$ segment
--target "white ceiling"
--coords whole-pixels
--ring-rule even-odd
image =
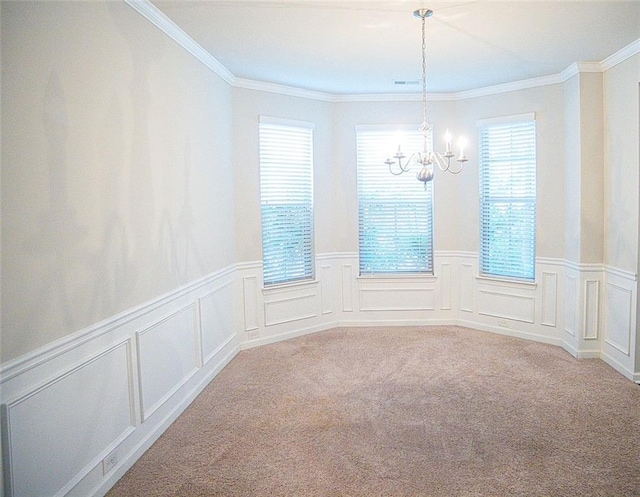
[[[501,1],[425,1],[253,0],[152,0],[153,4],[172,20],[237,77],[333,94],[421,92],[421,85],[397,86],[393,80],[421,80],[421,21],[411,14],[416,8],[431,8],[435,13],[427,22],[428,92],[441,93],[457,92],[558,74],[576,62],[601,61],[640,38],[640,1]]]

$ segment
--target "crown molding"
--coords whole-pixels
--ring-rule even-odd
[[[601,73],[602,71],[601,63],[597,62],[576,62],[570,66],[560,73],[560,82],[566,82],[571,78],[581,73]]]
[[[239,88],[260,91],[309,99],[330,102],[334,101],[335,95],[327,93],[294,87],[283,85],[236,77],[233,85],[235,88]]]
[[[616,65],[639,53],[640,53],[640,38],[603,60],[601,63],[602,70],[605,71],[610,69]]]
[[[234,75],[207,51],[148,0],[125,0],[123,1],[148,20],[192,55],[226,82],[233,86],[236,79]]]
[[[148,0],[122,0],[147,19],[225,81],[233,87],[266,92],[334,103],[345,102],[412,102],[421,100],[421,94],[416,93],[384,94],[335,94],[242,78],[238,78]],[[558,74],[523,80],[465,91],[446,93],[432,93],[427,95],[428,101],[457,101],[563,83],[579,73],[601,73],[609,69],[640,52],[640,38],[601,62],[576,62]]]
[[[455,100],[462,100],[503,93],[557,84],[562,82],[558,74],[554,75],[546,76],[502,84],[455,93]]]

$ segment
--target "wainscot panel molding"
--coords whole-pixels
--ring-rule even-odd
[[[359,277],[357,253],[321,254],[316,261],[316,280],[264,289],[261,262],[236,264],[4,365],[0,377],[5,497],[35,495],[102,496],[164,431],[241,348],[249,348],[342,326],[384,326],[453,324],[562,346],[576,357],[600,357],[629,379],[640,381],[636,359],[636,274],[618,269],[547,259],[537,260],[536,284],[495,280],[478,277],[478,255],[464,252],[438,252],[434,260],[435,276]]]
[[[636,339],[636,322],[637,276],[633,273],[605,266],[603,292],[603,330],[602,359],[626,377],[638,382],[637,371],[640,367],[635,361]]]
[[[451,294],[452,290],[451,285],[451,263],[441,263],[439,272],[441,281],[440,308],[443,310],[451,310]]]
[[[558,288],[558,273],[554,272],[542,272],[542,310],[541,325],[555,327],[557,323],[557,310]]]
[[[138,360],[138,367],[142,420],[147,420],[151,414],[165,403],[198,369],[199,350],[197,349],[196,304],[192,303],[182,309],[143,330],[136,333]]]
[[[82,330],[4,365],[0,377],[4,497],[39,496],[99,496],[104,494],[152,444],[212,379],[240,350],[237,334],[240,324],[237,314],[239,292],[235,291],[237,274],[235,267],[229,267],[177,289],[154,300]]]
[[[436,308],[434,304],[435,296],[435,278],[430,276],[422,277],[413,276],[408,278],[368,277],[358,279],[359,299],[359,311],[432,311]]]
[[[584,319],[585,325],[583,338],[586,340],[598,340],[599,324],[599,316],[600,298],[599,296],[600,280],[589,279],[585,281],[584,304]]]
[[[578,292],[578,278],[576,274],[565,274],[565,293],[564,298],[565,322],[564,331],[572,337],[576,337],[576,330],[578,329],[579,321]],[[573,273],[575,271],[569,270]]]

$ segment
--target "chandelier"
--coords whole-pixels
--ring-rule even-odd
[[[399,175],[409,171],[414,164],[419,164],[421,167],[416,176],[419,181],[423,182],[426,190],[427,184],[434,177],[433,164],[435,163],[441,171],[459,175],[468,159],[463,154],[464,140],[459,140],[459,153],[456,158],[451,146],[451,136],[448,130],[445,136],[445,152],[441,154],[428,149],[428,136],[431,128],[427,121],[427,97],[426,74],[426,47],[425,24],[426,18],[433,16],[433,11],[429,9],[420,9],[413,12],[414,16],[422,20],[422,89],[423,121],[419,130],[422,134],[423,144],[423,151],[414,153],[407,159],[399,144],[395,156],[387,158],[385,162],[392,174]],[[451,163],[454,157],[458,165]]]

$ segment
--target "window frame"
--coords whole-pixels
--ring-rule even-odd
[[[480,120],[477,124],[478,128],[479,220],[479,262],[478,269],[480,277],[525,283],[536,283],[537,215],[537,126],[534,112]],[[490,261],[488,251],[492,242],[488,239],[492,230],[487,219],[491,205],[509,204],[508,210],[502,209],[505,218],[516,218],[517,210],[521,211],[516,220],[520,225],[531,229],[526,232],[527,239],[518,246],[509,241],[510,248],[501,250],[507,253],[507,261],[504,265]],[[515,162],[522,164],[513,172],[523,180],[515,185],[515,189],[521,191],[519,195],[494,196],[487,200],[488,189],[492,188],[485,177],[490,159],[494,163],[508,160],[511,165]],[[497,158],[489,159],[485,148],[488,139],[483,136],[485,132],[491,130],[495,133],[500,129],[508,126],[512,134],[517,132],[516,143],[521,147],[532,146],[533,150],[527,150],[527,154],[521,154],[518,160],[514,161],[513,154],[515,145],[513,135],[504,150],[493,151]],[[515,251],[521,247],[528,256],[520,265],[513,263]],[[495,173],[494,181],[499,180],[499,173]],[[518,131],[515,127],[523,127],[524,131]],[[513,210],[514,204],[521,207]],[[514,191],[514,185],[510,184],[510,189]],[[530,132],[534,136],[527,136]],[[528,126],[532,129],[524,129]]]
[[[314,123],[261,115],[259,119],[258,134],[260,211],[261,215],[261,246],[263,270],[263,288],[268,289],[283,286],[297,285],[315,281],[315,224],[314,201]],[[265,228],[273,228],[272,233],[278,231],[277,227],[265,225],[265,209],[273,199],[273,194],[282,199],[283,192],[276,193],[272,190],[267,193],[268,184],[266,168],[270,166],[284,168],[283,164],[276,165],[278,161],[273,159],[269,160],[266,155],[267,149],[266,138],[275,139],[272,134],[269,138],[263,134],[276,130],[286,133],[290,131],[295,134],[299,133],[307,137],[304,144],[296,143],[297,146],[306,147],[307,157],[298,159],[303,163],[308,159],[304,165],[306,169],[302,173],[308,180],[308,184],[295,186],[298,196],[302,193],[303,202],[294,203],[298,207],[302,206],[304,215],[294,217],[295,220],[304,220],[296,243],[303,245],[301,255],[296,261],[302,264],[302,273],[295,271],[292,267],[276,268],[270,268],[269,258],[277,251],[271,247],[265,256]],[[287,247],[280,249],[286,260],[291,260],[286,255]],[[280,205],[291,206],[294,202]],[[274,169],[267,174],[277,173]],[[281,142],[280,147],[288,144]],[[277,152],[284,152],[281,147]],[[272,200],[264,199],[271,196]],[[288,176],[289,180],[296,178]],[[286,191],[283,198],[287,197]]]
[[[355,125],[356,137],[356,189],[358,209],[358,276],[366,278],[372,277],[385,278],[426,276],[434,276],[434,198],[433,181],[427,184],[428,204],[423,215],[426,232],[422,234],[419,249],[414,249],[417,255],[420,251],[425,251],[425,258],[421,268],[408,266],[407,270],[398,270],[400,262],[383,255],[376,261],[375,256],[371,254],[371,246],[367,244],[363,230],[367,229],[366,222],[363,218],[364,202],[369,205],[380,204],[379,208],[384,210],[383,204],[396,209],[394,220],[399,215],[396,211],[410,209],[425,196],[425,186],[416,179],[417,165],[412,166],[412,170],[399,176],[392,175],[383,161],[390,155],[394,154],[397,148],[396,135],[400,133],[410,137],[411,146],[402,146],[409,157],[413,150],[422,152],[423,144],[422,134],[419,130],[420,125],[390,124],[362,125]],[[365,176],[377,177],[388,186],[394,181],[403,183],[416,192],[414,198],[400,202],[390,203],[381,201],[383,196],[389,199],[390,193],[385,192],[376,203],[375,194],[363,191],[363,168],[371,168],[372,174]],[[410,246],[416,242],[410,242],[405,233],[405,240],[400,240],[400,250],[411,251]],[[365,143],[367,135],[378,135],[374,145]],[[367,151],[368,158],[360,152],[364,147]],[[396,195],[396,198],[407,199],[405,189],[402,197]],[[377,141],[388,143],[388,146],[378,145]],[[432,144],[432,132],[428,142]],[[395,238],[390,244],[397,245]],[[397,227],[397,221],[391,223]],[[382,269],[386,264],[389,269]]]

